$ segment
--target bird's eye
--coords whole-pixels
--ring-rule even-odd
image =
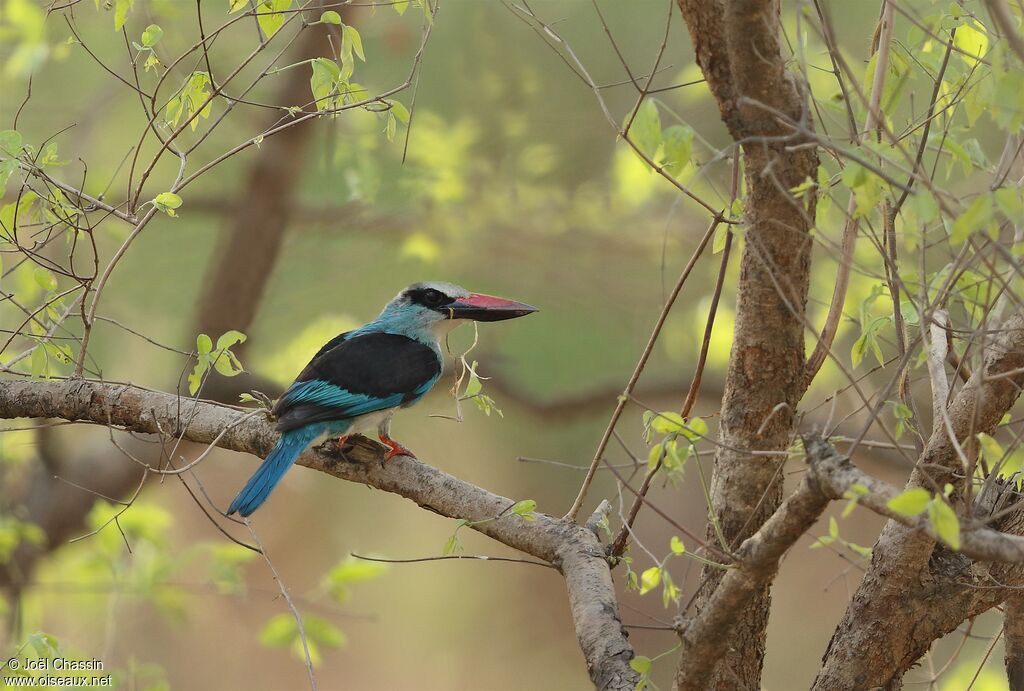
[[[444,300],[444,295],[439,291],[432,289],[428,289],[424,294],[423,299],[425,303],[430,306],[436,306],[441,304]]]

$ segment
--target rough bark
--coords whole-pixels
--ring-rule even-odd
[[[1007,599],[1004,605],[1004,633],[1005,649],[1004,660],[1007,676],[1010,691],[1024,691],[1024,598],[1019,594],[1015,594]]]
[[[818,436],[805,437],[808,471],[801,483],[765,524],[736,550],[735,559],[706,607],[694,618],[677,623],[683,642],[677,688],[701,690],[717,661],[724,653],[720,641],[730,639],[735,623],[733,613],[742,610],[775,575],[782,556],[812,525],[830,501],[851,496],[846,493],[856,486],[859,505],[902,524],[907,528],[934,541],[938,538],[931,525],[922,518],[897,514],[886,504],[900,492],[897,488],[865,474]],[[993,491],[979,499],[975,508],[977,520],[963,521],[961,546],[957,553],[934,543],[928,566],[930,578],[911,603],[910,629],[899,632],[920,655],[935,639],[956,629],[965,619],[972,618],[1008,598],[1005,606],[1006,664],[1011,686],[1019,683],[1024,665],[1024,627],[1020,622],[1019,589],[1024,581],[1024,513],[1018,508],[989,526],[983,519],[1011,503],[1019,503],[1022,496],[1007,484],[996,484]],[[829,688],[875,688],[873,679],[847,678]],[[888,627],[889,619],[877,622],[878,627]]]
[[[552,564],[564,575],[577,636],[593,682],[598,689],[633,690],[639,676],[628,664],[634,652],[621,625],[608,563],[598,538],[591,529],[537,512],[532,522],[507,512],[515,500],[499,496],[409,457],[400,456],[383,463],[382,447],[356,436],[356,445],[342,454],[333,441],[304,452],[297,464],[402,496],[442,516],[478,521],[488,519],[472,528],[501,542]],[[275,444],[278,435],[265,415],[204,401],[197,401],[129,385],[79,380],[55,381],[24,381],[0,380],[0,418],[40,417],[92,423],[172,438],[179,435],[190,441],[264,457]]]
[[[675,684],[680,691],[701,691],[725,652],[721,642],[732,638],[736,622],[735,612],[743,611],[753,600],[759,598],[776,574],[782,556],[816,521],[832,498],[822,489],[819,474],[849,461],[839,455],[820,438],[806,439],[808,472],[796,490],[763,525],[755,534],[745,540],[736,551],[735,561],[696,618],[679,623],[683,645]]]
[[[745,200],[746,242],[736,300],[736,326],[726,378],[720,429],[721,446],[716,456],[711,488],[712,507],[726,539],[734,546],[753,534],[780,505],[782,485],[776,462],[735,449],[758,451],[785,449],[790,442],[798,402],[806,390],[803,318],[809,282],[811,241],[808,228],[814,216],[814,201],[806,208],[787,191],[817,173],[818,159],[813,148],[787,149],[801,140],[769,113],[772,109],[810,128],[804,93],[786,69],[779,38],[779,8],[777,0],[679,0],[697,58],[731,136],[743,147],[748,194]],[[768,583],[737,616],[732,636],[719,644],[730,648],[706,688],[759,688],[770,601]],[[710,582],[697,609],[706,608],[723,574],[720,569],[706,568],[704,575]],[[687,680],[683,670],[678,683]]]
[[[1021,583],[1020,568],[1015,566],[989,567],[968,561],[965,555],[936,550],[933,535],[892,520],[884,528],[874,548],[871,566],[854,596],[827,649],[814,689],[899,688],[904,674],[938,638],[955,629],[962,622],[1000,603],[1011,591],[991,585]],[[1024,379],[1024,373],[1001,376],[1024,368],[1024,313],[1018,312],[1007,319],[989,350],[983,367],[978,368],[946,409],[957,440],[963,445],[975,432],[990,432],[1018,398]],[[924,453],[911,476],[908,487],[941,487],[948,481],[958,488],[963,484],[956,476],[961,460],[941,421],[937,421]],[[1012,517],[1010,526],[995,526],[1014,533],[1021,532]],[[966,586],[981,582],[988,587],[976,591]]]

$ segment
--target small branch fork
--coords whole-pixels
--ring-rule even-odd
[[[628,664],[635,654],[621,624],[609,565],[594,529],[536,512],[531,522],[506,512],[515,501],[492,493],[411,458],[399,455],[384,464],[379,446],[357,437],[343,455],[333,440],[302,454],[297,464],[402,496],[439,515],[473,521],[473,529],[554,566],[564,576],[577,637],[595,688],[619,691],[633,690],[640,677]],[[194,443],[213,444],[225,449],[262,456],[270,451],[278,436],[265,416],[251,416],[249,411],[145,389],[136,386],[79,379],[43,381],[0,380],[0,419],[39,417],[97,424],[145,434],[172,434]],[[594,515],[586,525],[596,526],[602,515]],[[610,507],[605,501],[597,512],[607,512]]]

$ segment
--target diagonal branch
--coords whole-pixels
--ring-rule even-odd
[[[577,636],[593,682],[598,689],[632,690],[640,677],[629,665],[634,653],[620,622],[610,571],[601,544],[591,529],[537,512],[532,522],[507,512],[514,501],[490,492],[409,457],[399,456],[383,464],[381,448],[367,440],[342,454],[334,441],[304,452],[297,463],[341,479],[357,482],[404,497],[443,516],[481,522],[473,528],[511,547],[553,564],[564,575]],[[175,435],[199,444],[215,443],[222,448],[263,457],[278,439],[271,423],[261,416],[252,416],[250,411],[126,385],[76,379],[40,381],[22,380],[0,380],[0,419],[28,417],[53,418],[111,426],[139,433]]]

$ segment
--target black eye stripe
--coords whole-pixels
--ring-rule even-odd
[[[442,292],[432,288],[426,288],[409,291],[408,295],[411,302],[432,308],[440,307],[450,303],[454,300]]]

